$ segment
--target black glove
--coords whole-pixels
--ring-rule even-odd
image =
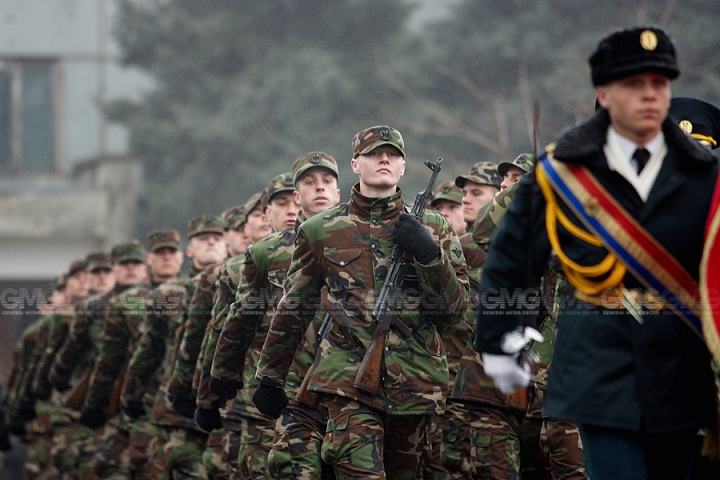
[[[36,399],[43,401],[47,401],[51,398],[52,390],[52,386],[46,380],[38,381],[38,384],[34,391],[34,395]]]
[[[174,396],[171,400],[174,410],[180,415],[184,417],[189,419],[193,419],[195,414],[196,407],[196,403],[194,399],[178,396]]]
[[[391,234],[393,243],[400,245],[406,251],[412,254],[417,262],[421,264],[427,264],[440,255],[440,249],[433,239],[428,229],[417,221],[414,216],[406,213],[402,213],[396,223]]]
[[[211,432],[214,430],[222,427],[222,419],[219,412],[219,409],[208,409],[197,407],[194,414],[195,422],[201,429],[207,432]]]
[[[211,377],[209,384],[210,391],[224,400],[230,400],[236,398],[238,390],[243,388],[243,381],[225,378]]]
[[[279,385],[274,381],[264,377],[255,391],[253,395],[253,402],[260,412],[272,418],[279,418],[283,409],[288,405],[288,399],[283,387]]]
[[[82,411],[79,420],[81,424],[92,429],[97,429],[101,427],[106,423],[107,419],[106,414],[104,410],[92,407],[85,407]]]
[[[17,417],[24,422],[28,422],[34,420],[37,416],[35,405],[35,400],[31,401],[23,401],[18,405],[17,412]]]
[[[139,401],[133,400],[128,402],[121,407],[123,412],[131,418],[136,420],[146,414],[143,402]]]
[[[4,412],[0,409],[0,452],[4,452],[8,451],[12,449],[12,444],[9,437],[10,432],[6,423],[5,418]]]

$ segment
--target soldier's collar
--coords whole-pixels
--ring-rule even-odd
[[[404,210],[404,206],[402,198],[402,190],[397,186],[395,194],[389,197],[381,198],[371,198],[364,196],[360,193],[360,188],[359,183],[352,188],[351,208],[355,209],[357,214],[361,216],[368,216],[372,214],[380,212],[383,219],[393,218],[399,216]]]

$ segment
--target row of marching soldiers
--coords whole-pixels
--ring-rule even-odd
[[[377,126],[358,133],[353,140],[352,169],[361,177],[348,204],[339,205],[338,162],[323,151],[305,154],[292,163],[292,170],[272,178],[266,189],[219,216],[203,215],[189,220],[186,249],[176,230],[157,230],[147,234],[146,249],[136,241],[117,245],[109,253],[93,252],[83,261],[75,261],[57,282],[49,312],[25,331],[14,352],[14,364],[2,401],[4,424],[26,444],[25,476],[29,479],[184,478],[220,479],[269,478],[344,478],[360,472],[360,477],[491,478],[551,478],[552,458],[558,478],[585,478],[580,441],[572,427],[549,425],[545,454],[540,441],[542,422],[540,389],[532,388],[507,398],[484,372],[480,356],[472,348],[474,311],[468,293],[477,288],[486,253],[470,236],[474,222],[491,206],[493,197],[533,168],[533,155],[522,155],[512,162],[475,164],[467,174],[440,184],[428,206],[427,213],[438,238],[411,229],[360,235],[371,251],[353,248],[351,238],[359,235],[347,222],[347,209],[364,208],[368,225],[406,222],[400,189],[381,202],[360,187],[383,185],[370,162],[403,164],[398,177],[404,173],[405,146],[400,132],[388,126]],[[450,252],[425,281],[455,305],[454,313],[441,312],[443,329],[411,322],[416,313],[402,314],[409,341],[390,331],[389,339],[399,349],[414,349],[414,364],[401,360],[397,372],[386,355],[381,390],[375,394],[344,388],[343,371],[357,369],[372,338],[358,336],[343,360],[327,341],[359,331],[359,319],[326,299],[362,289],[367,271],[376,272],[378,290],[387,267],[375,262],[388,256],[393,245],[404,242],[406,252],[423,245],[428,239],[429,254],[417,249],[413,255],[430,264],[440,244]],[[310,306],[312,319],[290,348],[265,342],[277,308],[291,308],[282,302],[289,270],[295,279],[307,272],[301,265],[291,266],[298,236],[315,234],[298,228],[313,215],[323,220],[321,231],[348,236],[344,249],[323,247],[324,260],[337,268],[327,275],[317,297],[303,303],[303,316]],[[291,352],[283,387],[263,370],[275,374],[278,352]],[[367,253],[368,270],[343,268]],[[373,432],[372,416],[384,421],[384,435]],[[189,276],[179,276],[185,253],[191,262]],[[322,361],[328,358],[340,368],[330,373]],[[364,432],[380,440],[362,441]],[[395,192],[397,180],[390,179],[391,192]]]
[[[535,325],[544,337],[532,347],[538,359],[531,386],[506,397],[485,372],[480,355],[473,348],[477,290],[488,243],[513,195],[513,185],[534,168],[534,156],[524,153],[511,162],[474,164],[468,174],[440,184],[420,221],[410,214],[397,183],[405,170],[405,145],[400,132],[386,125],[363,130],[353,137],[351,168],[359,178],[348,203],[339,205],[338,164],[324,152],[306,153],[243,205],[228,209],[219,217],[203,215],[189,221],[185,254],[192,260],[188,277],[179,277],[184,254],[179,232],[161,229],[147,235],[147,251],[137,241],[116,245],[109,254],[96,252],[73,264],[57,286],[53,310],[25,331],[14,353],[14,365],[2,401],[4,430],[20,436],[27,446],[26,479],[430,478],[587,479],[577,426],[542,417],[542,397],[553,345],[555,292],[566,283],[559,268],[550,268]],[[384,336],[377,388],[358,387],[359,368],[375,342],[372,304],[389,269],[388,259],[395,245],[402,247],[410,268],[402,280],[405,301]],[[694,110],[693,102],[681,115],[685,120]],[[0,443],[9,448],[6,436],[0,435]]]

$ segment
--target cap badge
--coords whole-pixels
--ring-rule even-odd
[[[678,123],[680,128],[684,133],[688,135],[692,133],[693,128],[693,124],[688,120],[683,120]]]
[[[655,50],[658,44],[658,39],[656,35],[653,31],[649,30],[644,30],[640,35],[640,43],[643,49],[648,50],[646,51],[651,51]]]
[[[385,128],[384,128],[379,131],[380,138],[384,141],[388,141],[392,139],[389,129]]]
[[[292,177],[290,176],[285,176],[283,180],[284,184],[284,185],[289,186],[293,185]]]
[[[321,158],[319,154],[315,153],[316,154],[313,154],[310,160],[310,163],[313,164],[318,164],[321,162]]]
[[[451,188],[451,185],[447,184],[442,187],[442,193],[446,194],[450,192]]]

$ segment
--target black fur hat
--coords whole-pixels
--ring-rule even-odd
[[[676,49],[673,41],[665,31],[657,27],[635,27],[612,32],[599,40],[588,60],[591,70],[592,81],[595,86],[604,85],[611,81],[620,79],[640,73],[659,73],[665,75],[671,80],[676,78],[680,73],[676,57]]]

